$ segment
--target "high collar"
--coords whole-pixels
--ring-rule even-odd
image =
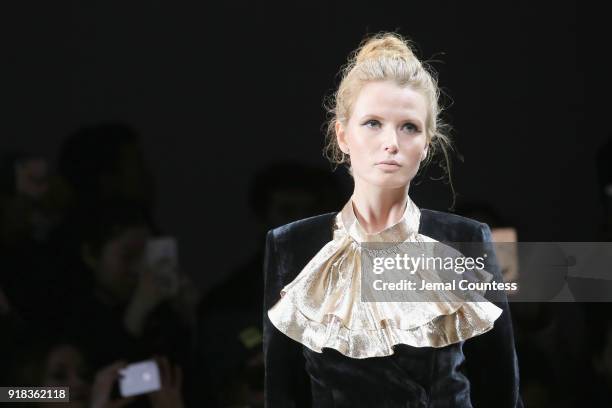
[[[407,202],[401,219],[397,222],[381,231],[374,233],[367,233],[356,217],[354,209],[354,201],[352,196],[343,207],[336,219],[336,226],[338,229],[343,228],[347,234],[357,242],[403,242],[407,240],[412,236],[418,234],[420,223],[420,210],[412,200],[407,196]]]

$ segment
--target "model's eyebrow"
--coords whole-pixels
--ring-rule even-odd
[[[364,114],[361,119],[362,121],[368,119],[375,119],[384,120],[384,118],[383,117],[376,114]],[[413,122],[420,126],[422,126],[422,125],[421,121],[412,116],[407,116],[404,120],[408,122]]]

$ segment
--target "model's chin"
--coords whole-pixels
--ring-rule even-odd
[[[405,167],[400,167],[400,171],[383,171],[375,166],[366,169],[353,167],[352,172],[353,178],[357,180],[358,179],[367,184],[381,188],[395,189],[404,187],[408,185],[412,179],[412,173]]]
[[[395,189],[404,187],[409,184],[411,179],[402,174],[392,173],[381,173],[370,179],[372,184],[382,188],[386,188]]]

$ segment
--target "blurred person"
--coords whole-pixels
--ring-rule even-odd
[[[536,408],[554,408],[552,407],[566,408],[575,407],[574,401],[568,400],[567,394],[560,392],[555,376],[555,372],[548,359],[543,357],[535,350],[522,346],[521,351],[522,358],[521,363],[521,393],[525,407]]]
[[[11,385],[39,387],[69,387],[70,402],[41,402],[32,404],[39,408],[48,407],[119,408],[124,407],[183,408],[184,404],[181,392],[182,380],[182,371],[178,365],[171,363],[166,356],[153,356],[159,368],[161,388],[157,391],[129,397],[123,397],[116,395],[121,372],[128,364],[126,360],[114,361],[96,371],[93,369],[88,349],[81,342],[78,335],[61,335],[46,333],[45,337],[38,336],[36,331],[29,331],[29,337],[21,346],[13,359]]]
[[[154,201],[154,187],[152,174],[146,162],[140,140],[140,136],[135,129],[126,123],[118,122],[104,122],[81,127],[69,136],[61,145],[58,160],[58,169],[59,173],[73,190],[78,203],[89,202],[101,200],[122,200],[131,201],[139,204],[149,217]]]
[[[591,395],[592,400],[589,406],[596,407],[606,407],[612,405],[612,324],[608,321],[602,328],[601,336],[592,343],[599,343],[592,350],[591,362],[595,376],[593,383],[590,388],[594,391]]]
[[[4,316],[8,315],[11,311],[11,306],[7,296],[6,295],[1,286],[0,287],[0,316],[4,317]]]
[[[231,271],[223,281],[206,294],[199,308],[200,318],[198,340],[199,347],[198,358],[201,362],[203,380],[211,385],[213,396],[219,406],[242,403],[252,406],[263,406],[263,356],[261,348],[262,341],[263,273],[263,246],[238,267]],[[330,173],[304,164],[288,162],[279,162],[263,167],[251,180],[248,196],[249,207],[257,222],[253,232],[254,238],[261,240],[268,229],[295,220],[318,214],[336,207],[340,201],[340,187]],[[227,353],[217,353],[221,346]]]
[[[580,391],[576,393],[576,406],[587,406],[597,408],[608,407],[612,405],[612,310],[610,303],[600,302],[589,302],[583,304],[586,310],[587,320],[586,330],[587,340],[585,347],[586,354],[585,359],[586,369],[580,370],[572,387]]]
[[[91,386],[91,396],[89,408],[120,408],[126,406],[130,406],[136,400],[135,396],[119,398],[113,398],[113,389],[120,377],[120,370],[126,367],[127,363],[124,361],[116,361],[102,368],[95,374],[93,382]]]
[[[517,346],[520,351],[519,362],[526,406],[562,407],[593,406],[585,403],[594,390],[592,381],[585,379],[590,378],[588,326],[584,316],[583,304],[566,302],[543,302],[521,302],[512,304],[515,320]]]
[[[183,370],[179,365],[171,363],[166,356],[157,356],[155,359],[159,367],[161,382],[161,389],[157,391],[147,394],[153,408],[184,408],[185,405],[183,395]]]
[[[488,225],[491,229],[492,239],[494,243],[504,282],[515,282],[519,280],[519,260],[517,243],[519,238],[517,226],[512,222],[507,221],[500,215],[498,211],[488,204],[475,202],[468,202],[457,206],[456,213],[459,215],[477,220]],[[513,292],[509,291],[507,296],[511,297]]]
[[[182,392],[182,369],[177,365],[173,364],[164,356],[156,356],[155,360],[159,368],[161,387],[159,390],[135,396],[113,398],[113,389],[120,378],[120,373],[127,365],[127,361],[117,361],[103,368],[97,372],[92,386],[91,397],[89,408],[120,408],[125,406],[131,407],[172,408],[185,408]]]
[[[42,332],[35,328],[20,333],[22,343],[12,351],[10,384],[15,386],[44,387],[67,386],[70,390],[70,403],[51,402],[33,404],[38,407],[77,407],[89,408],[91,393],[91,368],[84,349],[77,339],[69,335],[61,335],[57,333]]]
[[[511,302],[509,305],[512,312],[517,348],[522,351],[518,354],[521,378],[525,377],[525,406],[561,406],[562,401],[573,401],[580,396],[580,391],[571,385],[576,383],[587,369],[585,364],[586,330],[584,311],[582,305],[574,302],[568,285],[563,275],[567,270],[549,266],[553,259],[555,264],[565,260],[565,256],[553,242],[547,245],[541,243],[529,245],[513,244],[519,240],[519,233],[516,222],[509,221],[490,205],[482,202],[466,202],[457,207],[458,214],[476,219],[490,226],[504,281],[518,283],[519,288],[516,292],[508,291],[508,298],[512,301],[513,295],[524,296],[532,301],[526,302]],[[563,359],[557,358],[561,354],[565,355]],[[547,366],[548,372],[542,369]],[[527,272],[533,273],[528,277]]]
[[[89,278],[89,290],[73,294],[69,311],[74,326],[80,328],[95,352],[93,359],[96,367],[117,359],[142,359],[154,353],[163,353],[182,366],[189,366],[194,346],[192,342],[195,308],[199,297],[191,279],[180,269],[168,271],[163,264],[147,265],[143,258],[147,242],[153,236],[148,220],[139,205],[122,202],[110,202],[82,211],[79,236],[80,254],[75,254],[81,261],[81,273]],[[176,279],[176,285],[169,285],[167,279],[168,272]]]
[[[270,229],[300,219],[333,209],[342,202],[341,186],[331,173],[305,164],[290,162],[277,162],[266,166],[255,174],[250,184],[248,196],[249,206],[257,221],[263,234]]]
[[[82,258],[74,255],[81,252],[81,225],[87,218],[85,212],[93,210],[107,202],[129,202],[130,206],[139,210],[154,235],[159,235],[160,231],[153,219],[154,190],[152,176],[144,157],[138,132],[128,124],[120,122],[101,122],[80,127],[66,138],[60,146],[57,163],[60,183],[64,188],[67,199],[66,214],[58,225],[50,232],[47,251],[52,255],[40,275],[48,276],[51,281],[49,285],[54,291],[55,304],[62,308],[70,307],[66,303],[76,293],[86,291],[86,287],[91,283],[90,274],[82,273],[83,265]]]
[[[46,159],[23,151],[4,155],[0,163],[0,255],[3,260],[3,266],[0,272],[0,282],[12,304],[16,313],[26,320],[37,324],[45,323],[49,306],[55,304],[62,296],[61,284],[58,284],[57,275],[50,273],[55,255],[49,248],[52,232],[60,223],[67,211],[69,199],[61,179],[49,173]]]
[[[256,227],[252,235],[255,240],[263,240],[267,230],[295,220],[315,215],[335,207],[340,202],[339,185],[328,172],[299,163],[281,162],[267,166],[258,172],[252,180],[248,195],[249,208],[256,220]],[[207,293],[201,304],[202,310],[224,307],[242,307],[251,310],[262,305],[263,293],[263,277],[261,267],[263,263],[263,247],[261,247],[241,265],[229,273],[222,282]]]
[[[91,396],[91,385],[89,382],[90,376],[84,354],[76,346],[69,344],[63,344],[59,343],[50,349],[44,361],[41,382],[36,385],[41,386],[49,387],[58,386],[68,386],[70,391],[70,402],[61,404],[49,402],[50,403],[40,403],[40,407],[87,407]]]
[[[23,332],[28,327],[26,323],[13,307],[9,299],[0,284],[0,333],[3,333],[0,336],[0,361],[5,362],[10,361],[15,349],[20,344],[20,338],[19,333]],[[0,370],[0,384],[10,384],[10,373],[8,369]]]
[[[23,152],[7,153],[0,161],[0,205],[1,213],[0,224],[1,228],[0,243],[10,248],[14,248],[21,243],[42,242],[48,239],[49,232],[59,224],[66,211],[70,201],[69,193],[61,179],[51,173],[46,159],[36,155]]]

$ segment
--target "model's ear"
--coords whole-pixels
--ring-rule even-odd
[[[429,144],[427,144],[422,152],[421,159],[421,161],[425,160],[426,156],[427,157],[429,146]]]
[[[345,129],[341,122],[337,120],[335,123],[335,131],[338,144],[342,152],[346,153],[344,154],[349,154],[349,150],[348,145],[346,141],[346,134]]]

